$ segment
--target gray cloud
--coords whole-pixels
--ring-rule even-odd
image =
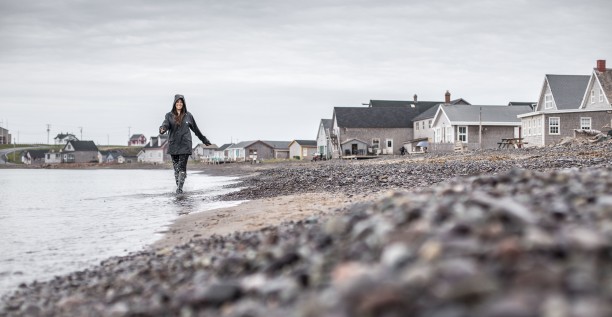
[[[529,101],[537,99],[545,73],[589,74],[597,59],[606,59],[612,47],[607,37],[611,25],[606,15],[612,5],[605,1],[484,1],[312,1],[188,1],[177,3],[141,0],[128,2],[44,1],[3,2],[0,6],[0,70],[0,119],[9,120],[11,130],[19,130],[24,142],[46,141],[45,123],[64,131],[84,127],[84,137],[100,143],[124,144],[129,125],[133,132],[154,135],[164,113],[169,110],[174,93],[185,93],[192,112],[211,140],[220,144],[233,139],[310,139],[315,137],[319,119],[331,117],[333,106],[355,106],[372,99],[410,99],[415,92],[424,100],[442,100],[445,90],[478,104],[504,104],[510,101]]]

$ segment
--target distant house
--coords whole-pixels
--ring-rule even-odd
[[[234,144],[232,143],[228,144],[224,144],[220,147],[214,150],[213,157],[213,162],[217,163],[229,161],[229,148]]]
[[[49,150],[42,150],[30,149],[32,150],[28,150],[22,151],[22,162],[29,165],[30,164],[37,165],[45,163],[45,156],[48,151]]]
[[[133,134],[128,141],[128,146],[144,146],[147,142],[146,137],[142,134]]]
[[[62,153],[60,152],[56,152],[53,150],[50,151],[52,152],[46,152],[45,154],[44,163],[47,164],[58,164],[62,162]]]
[[[11,144],[12,137],[8,130],[4,128],[0,127],[0,144]]]
[[[330,137],[330,133],[332,126],[332,119],[321,119],[318,130],[316,144],[317,148],[317,152],[321,154],[324,158],[328,159],[331,158],[332,152],[332,146]]]
[[[303,160],[313,159],[314,154],[317,150],[317,140],[292,140],[289,145],[289,154],[290,158],[293,158]]]
[[[209,161],[213,158],[218,147],[216,144],[212,144],[208,146],[205,145],[200,143],[193,150],[192,158],[195,160],[202,161]]]
[[[546,75],[538,102],[535,110],[529,113],[520,115],[524,133],[523,138],[528,142],[528,146],[545,146],[557,143],[566,137],[574,137],[576,130],[595,130],[606,131],[612,128],[612,106],[610,102],[612,98],[612,69],[606,69],[605,60],[598,60],[597,65],[590,76],[584,75]]]
[[[69,133],[63,134],[65,133],[59,133],[54,139],[55,145],[66,144],[70,141],[78,141],[78,140],[75,135]]]
[[[452,150],[456,141],[463,143],[469,149],[482,149],[497,148],[502,138],[514,138],[520,136],[520,131],[521,123],[517,116],[531,111],[530,106],[526,106],[464,105],[440,105],[433,119],[432,128],[434,132],[433,141],[429,145],[429,150]]]
[[[62,150],[62,163],[98,163],[99,161],[98,154],[99,156],[99,151],[97,147],[93,141],[77,141],[69,140]]]
[[[263,160],[278,158],[286,159],[289,158],[289,141],[268,141],[256,140],[254,141],[245,141],[235,144],[234,144],[227,148],[229,159],[233,161]]]
[[[138,154],[138,162],[147,163],[154,163],[154,164],[167,162],[171,158],[167,153],[169,144],[168,143],[168,135],[160,135],[156,137],[151,137],[149,141]]]
[[[100,151],[99,159],[99,163],[105,163],[109,164],[116,163],[122,163],[124,162],[124,158],[121,152],[119,151]]]
[[[406,143],[404,147],[409,153],[412,152],[421,151],[422,147],[418,146],[420,142],[425,141],[428,143],[433,142],[434,132],[432,126],[434,117],[440,105],[446,104],[453,105],[471,105],[470,103],[462,98],[451,100],[451,95],[448,90],[445,94],[445,101],[418,101],[416,94],[414,97],[414,103],[417,104],[421,103],[422,104],[429,105],[429,108],[413,118],[413,138]]]
[[[332,119],[332,128],[330,136],[334,158],[351,155],[386,154],[400,154],[400,147],[408,140],[412,139],[412,119],[421,112],[429,109],[424,107],[420,108],[409,106],[377,106],[372,107],[335,107]]]

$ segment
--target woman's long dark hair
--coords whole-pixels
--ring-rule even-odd
[[[180,126],[185,115],[186,111],[186,104],[184,99],[182,98],[180,98],[176,100],[173,106],[172,113],[173,113],[176,125]],[[176,103],[178,100],[182,100],[183,104],[183,107],[180,114],[179,116],[177,109],[176,108]]]

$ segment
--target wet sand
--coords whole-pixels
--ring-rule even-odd
[[[170,248],[187,243],[192,239],[200,239],[209,237],[213,235],[226,235],[238,231],[254,231],[270,226],[275,226],[285,222],[302,220],[312,216],[322,216],[339,211],[343,208],[357,202],[375,199],[377,195],[371,195],[355,196],[337,193],[305,193],[292,195],[258,199],[244,202],[236,206],[189,214],[179,218],[164,232],[164,236],[151,246],[155,250]]]

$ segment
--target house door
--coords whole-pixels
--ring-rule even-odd
[[[520,127],[514,127],[514,138],[519,138],[520,136]]]
[[[353,144],[352,143],[351,148],[352,155],[357,155],[358,151],[358,144]]]

